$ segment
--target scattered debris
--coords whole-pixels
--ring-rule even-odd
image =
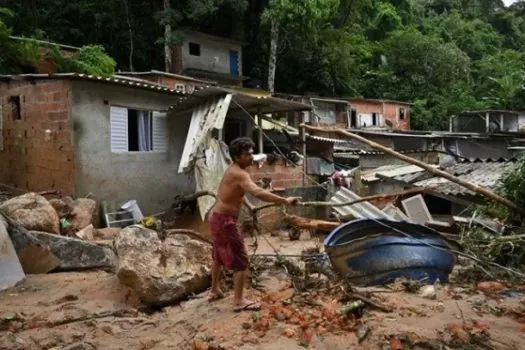
[[[435,300],[437,296],[435,287],[433,286],[435,285],[427,285],[422,287],[421,288],[419,292],[419,293],[421,297],[426,299]]]
[[[81,230],[75,233],[75,234],[79,239],[88,240],[93,240],[94,238],[94,228],[92,224],[90,224]]]

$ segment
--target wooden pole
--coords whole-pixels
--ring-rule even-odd
[[[258,107],[257,117],[258,127],[258,152],[262,154],[263,153],[263,128],[262,121],[263,123],[261,109],[260,104]]]
[[[444,171],[434,168],[430,165],[416,159],[407,156],[355,134],[341,129],[326,128],[304,125],[306,130],[336,133],[356,140],[372,147],[403,161],[420,167],[428,172],[437,176],[442,177],[450,181],[468,189],[485,197],[508,207],[516,211],[525,216],[525,209],[519,206],[513,202],[486,189],[458,178],[458,177]]]
[[[306,130],[304,126],[306,124],[305,122],[306,116],[304,112],[301,112],[301,119],[302,117],[301,124],[300,133],[302,146],[303,164],[303,187],[306,187],[307,181],[307,160],[306,139]]]

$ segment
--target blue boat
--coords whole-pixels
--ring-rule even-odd
[[[460,249],[458,244],[445,238],[436,231],[428,227],[412,223],[382,219],[360,219],[343,224],[331,232],[324,242],[325,250],[331,261],[333,268],[343,277],[353,284],[364,286],[387,284],[400,277],[432,283],[436,281],[447,282],[448,277],[456,262],[456,255],[451,251]]]

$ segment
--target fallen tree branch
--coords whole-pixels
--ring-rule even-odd
[[[519,206],[513,202],[493,192],[479,186],[463,180],[447,172],[435,168],[419,160],[409,157],[377,143],[355,134],[342,129],[318,127],[304,124],[300,125],[308,130],[333,133],[342,135],[352,139],[354,139],[367,145],[406,162],[420,167],[428,172],[437,176],[442,177],[450,181],[468,189],[493,201],[501,204],[516,211],[525,216],[525,209]]]
[[[341,225],[339,222],[319,220],[317,219],[311,219],[293,215],[288,214],[284,213],[284,220],[292,226],[305,229],[325,231],[331,231]]]
[[[389,313],[393,311],[390,307],[383,305],[364,296],[360,294],[354,292],[349,295],[353,298],[360,300],[371,306],[384,312]]]
[[[424,188],[413,188],[403,191],[394,193],[374,195],[372,196],[363,197],[357,200],[349,201],[351,202],[336,203],[328,201],[311,201],[301,202],[297,203],[297,206],[306,207],[338,207],[347,206],[363,202],[378,200],[397,197],[410,195],[418,193],[432,192],[435,191],[431,188],[426,187]],[[254,208],[253,211],[255,212],[272,207],[281,206],[281,204],[270,203]]]
[[[210,191],[204,190],[206,191],[200,191],[193,194],[181,197],[180,200],[182,202],[188,202],[196,199],[200,197],[208,195],[213,197],[216,198],[216,194]]]
[[[72,323],[81,322],[89,320],[97,319],[109,317],[119,317],[124,318],[137,317],[138,313],[136,310],[118,309],[120,310],[105,311],[101,311],[82,316],[71,318],[64,319],[51,322],[39,322],[30,325],[27,329],[31,329],[45,327],[49,328],[63,325]]]

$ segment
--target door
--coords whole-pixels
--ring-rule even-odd
[[[229,54],[230,70],[230,74],[233,76],[238,76],[239,74],[239,67],[238,52],[233,50],[230,50]]]

